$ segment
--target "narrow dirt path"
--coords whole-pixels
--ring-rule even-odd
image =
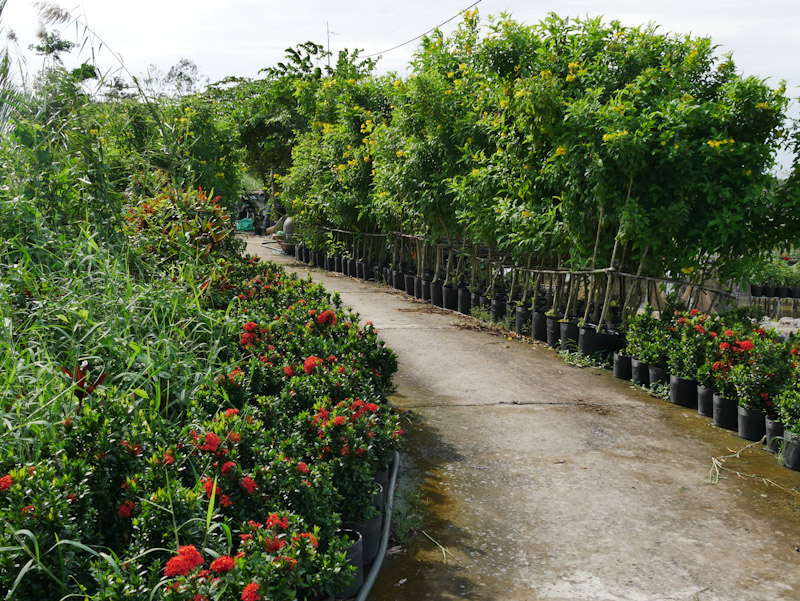
[[[711,419],[652,398],[603,371],[569,367],[547,348],[468,329],[469,319],[431,308],[386,287],[311,269],[261,246],[258,239],[250,237],[248,251],[283,264],[340,292],[345,303],[373,322],[399,357],[395,403],[408,414],[406,461],[418,475],[431,504],[426,533],[440,545],[422,537],[405,552],[388,558],[370,600],[383,601],[469,599],[477,601],[751,601],[800,600],[800,475],[778,466],[775,457],[755,447],[724,463],[718,484],[710,483],[711,458],[728,455],[747,445],[733,433],[708,425]]]

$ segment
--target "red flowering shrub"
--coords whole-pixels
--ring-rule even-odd
[[[178,548],[177,555],[169,559],[164,570],[165,577],[184,576],[197,567],[204,563],[204,559],[193,545],[187,545]]]

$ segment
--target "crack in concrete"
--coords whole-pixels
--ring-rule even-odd
[[[511,406],[558,406],[581,407],[596,409],[602,409],[602,406],[585,402],[580,400],[574,401],[504,401],[481,403],[452,403],[430,404],[411,405],[403,404],[401,409],[438,408],[484,407]]]

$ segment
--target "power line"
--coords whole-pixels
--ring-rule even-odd
[[[464,12],[479,4],[483,0],[477,0],[476,2],[458,12],[457,14],[438,25],[419,35],[407,41],[390,48],[384,51],[365,56],[359,58],[370,58],[390,52],[416,41],[452,21],[462,14]]]

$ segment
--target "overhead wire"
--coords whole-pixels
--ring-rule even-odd
[[[416,41],[450,22],[457,18],[463,13],[478,5],[483,0],[478,0],[469,6],[461,10],[456,14],[450,18],[425,32],[407,41],[383,51],[365,56],[359,58],[370,58],[382,55],[407,45]]]

